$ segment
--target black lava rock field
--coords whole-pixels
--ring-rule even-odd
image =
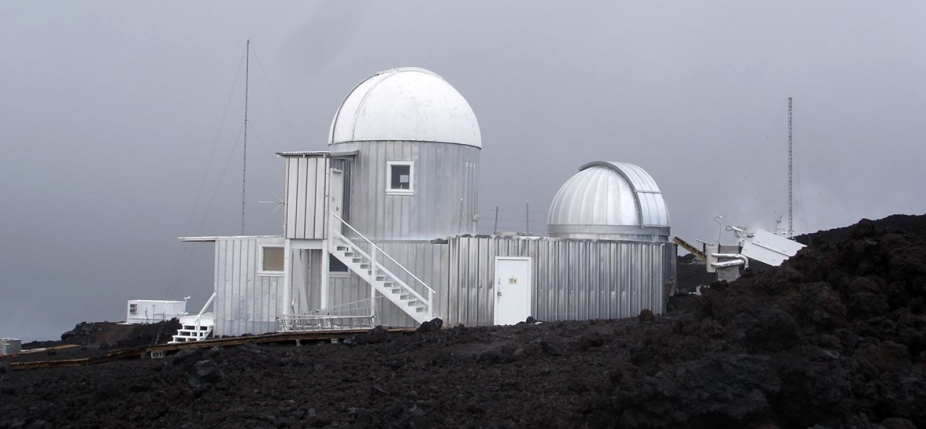
[[[864,220],[848,229],[811,236],[807,247],[781,267],[752,272],[731,283],[715,283],[685,305],[660,316],[605,321],[524,323],[509,327],[426,329],[414,334],[387,334],[381,330],[358,336],[342,344],[272,345],[186,350],[162,359],[131,359],[84,367],[7,371],[0,376],[0,428],[61,427],[192,428],[375,427],[398,428],[570,427],[669,428],[926,428],[926,240],[926,215],[902,217],[904,222]]]

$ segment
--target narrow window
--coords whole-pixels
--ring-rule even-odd
[[[334,254],[329,254],[329,273],[348,273],[348,267],[342,262],[333,255]]]
[[[282,272],[284,268],[284,249],[281,247],[262,247],[262,271],[267,272]]]
[[[387,193],[391,194],[408,195],[413,194],[414,190],[413,185],[413,178],[414,170],[412,162],[387,162]]]

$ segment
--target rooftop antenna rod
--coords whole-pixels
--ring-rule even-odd
[[[495,218],[493,235],[497,235],[498,233],[498,218],[499,208],[497,204],[495,212]]]
[[[526,235],[530,237],[530,233],[529,212],[529,201],[525,202],[526,223]]]
[[[245,230],[245,207],[246,185],[246,173],[247,151],[247,132],[248,100],[248,88],[249,66],[249,48],[250,40],[248,39],[246,43],[246,76],[245,99],[244,124],[244,136],[243,145],[244,149],[243,162],[242,189],[241,214],[241,234],[243,237]]]
[[[788,237],[789,239],[793,238],[794,233],[793,222],[793,204],[792,181],[793,160],[792,143],[792,99],[790,96],[788,99],[788,219],[789,224]]]

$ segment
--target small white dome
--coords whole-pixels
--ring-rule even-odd
[[[333,119],[329,136],[329,144],[359,141],[420,141],[462,144],[481,148],[481,134],[474,112],[459,92],[437,74],[421,68],[399,68],[380,72],[362,82],[349,93]]]
[[[556,194],[551,205],[548,217],[548,227],[551,235],[557,237],[586,238],[628,238],[650,236],[658,236],[665,240],[669,233],[669,217],[661,192],[652,177],[641,168],[632,164],[600,161],[583,165],[579,172],[567,181]]]

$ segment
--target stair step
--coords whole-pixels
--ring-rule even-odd
[[[409,306],[415,306],[419,304],[418,300],[416,299],[412,299],[406,304]]]
[[[421,313],[425,312],[427,311],[427,307],[423,305],[420,305],[416,307],[415,306],[416,312]]]
[[[341,251],[349,251],[350,249],[348,246],[344,245],[338,245],[337,247],[336,245],[336,250]]]

